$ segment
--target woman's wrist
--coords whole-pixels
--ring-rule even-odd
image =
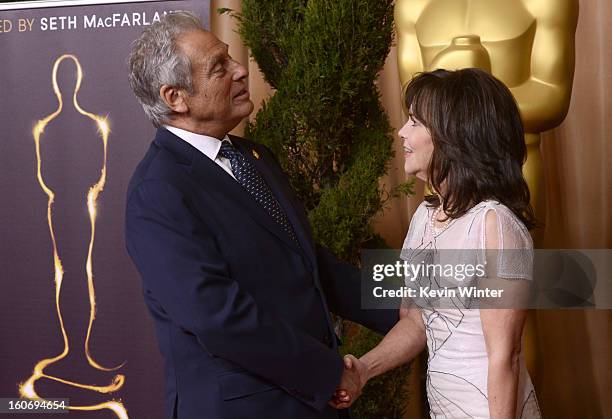
[[[360,358],[364,366],[363,376],[364,384],[368,382],[371,379],[378,375],[376,365],[378,364],[373,356],[370,355],[370,353],[367,353]]]

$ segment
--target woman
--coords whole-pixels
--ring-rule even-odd
[[[518,298],[524,296],[527,280],[531,279],[532,242],[527,230],[535,226],[528,188],[521,171],[526,154],[522,124],[516,104],[509,90],[490,74],[477,69],[464,69],[455,71],[438,70],[416,76],[405,89],[405,104],[409,119],[399,132],[405,150],[405,172],[426,182],[433,194],[426,197],[415,213],[403,246],[402,258],[415,263],[413,256],[426,250],[462,249],[467,258],[475,260],[484,253],[486,272],[478,286],[501,283],[506,295],[492,307],[481,304],[477,309],[462,299],[421,300],[400,311],[400,320],[379,345],[359,359],[349,355],[345,359],[349,381],[341,384],[331,404],[338,408],[349,407],[362,390],[348,391],[355,382],[362,388],[369,379],[413,359],[428,344],[427,392],[432,418],[539,418],[540,414],[535,394],[521,354],[521,337],[527,311],[515,305]],[[410,286],[423,285],[418,281]]]

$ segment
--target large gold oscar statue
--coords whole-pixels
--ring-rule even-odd
[[[544,221],[546,213],[543,169],[539,150],[541,133],[559,125],[566,116],[570,101],[573,78],[575,54],[574,40],[578,14],[578,0],[397,0],[395,14],[398,38],[398,62],[401,81],[404,86],[417,72],[434,70],[438,68],[450,69],[477,67],[489,71],[508,86],[517,100],[525,128],[528,157],[523,170],[531,192],[533,209],[539,220]],[[534,235],[535,246],[541,246],[541,230]]]

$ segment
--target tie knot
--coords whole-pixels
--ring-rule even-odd
[[[229,142],[229,141],[226,140],[222,141],[219,153],[224,157],[231,160],[233,158],[239,153],[237,149]]]

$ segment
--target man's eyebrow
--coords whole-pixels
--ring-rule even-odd
[[[221,50],[212,54],[209,58],[208,63],[210,69],[220,62],[226,57],[228,56],[228,52],[229,46],[223,42],[223,46]]]

